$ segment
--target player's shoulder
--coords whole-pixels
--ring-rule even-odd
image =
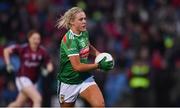
[[[63,35],[62,41],[63,43],[67,43],[75,39],[74,35],[69,29],[69,32],[68,30],[64,36]]]
[[[24,43],[24,44],[19,45],[19,47],[24,48],[28,47],[28,43]]]
[[[89,32],[87,30],[82,32],[84,33],[82,34],[89,35]]]
[[[23,48],[21,49],[28,47],[28,44],[26,43],[22,44],[13,44],[7,47],[10,48]]]
[[[47,52],[45,51],[47,51],[45,47],[46,46],[40,45],[39,48],[39,50]]]
[[[74,40],[72,39],[75,39],[76,35],[78,37],[79,36],[83,36],[81,35],[85,36],[88,36],[89,34],[87,30],[80,33],[82,34],[78,35],[74,33],[73,32],[71,29],[66,33],[66,38]]]
[[[87,30],[85,31],[82,32],[83,37],[89,37],[89,33]]]
[[[70,30],[65,34],[67,39],[69,40],[73,40],[75,37],[74,33]]]

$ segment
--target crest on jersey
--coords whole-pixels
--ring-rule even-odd
[[[24,56],[25,58],[29,58],[27,57],[31,56],[27,53],[25,53]]]
[[[38,60],[41,60],[42,58],[42,56],[40,54],[38,57]]]
[[[60,103],[64,103],[64,101],[65,95],[61,94],[60,95]]]
[[[32,54],[32,60],[36,60],[36,54]]]
[[[82,47],[86,47],[86,42],[84,40],[80,40],[80,43]]]

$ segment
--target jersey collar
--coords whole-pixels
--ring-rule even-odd
[[[74,35],[77,36],[81,36],[82,35],[82,31],[79,35],[74,33],[73,32],[70,28],[70,32]]]

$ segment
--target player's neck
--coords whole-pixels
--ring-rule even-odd
[[[77,36],[78,36],[82,33],[81,32],[73,28],[71,28],[70,31]]]
[[[38,47],[33,45],[30,45],[30,49],[33,51],[37,51]]]

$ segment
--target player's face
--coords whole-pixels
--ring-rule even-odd
[[[77,13],[75,16],[74,20],[72,22],[72,27],[73,25],[74,29],[75,27],[78,32],[86,31],[86,16],[84,12],[79,12],[81,13]]]
[[[41,41],[40,35],[37,33],[36,33],[32,34],[33,35],[29,38],[29,42],[30,46],[38,47]]]

